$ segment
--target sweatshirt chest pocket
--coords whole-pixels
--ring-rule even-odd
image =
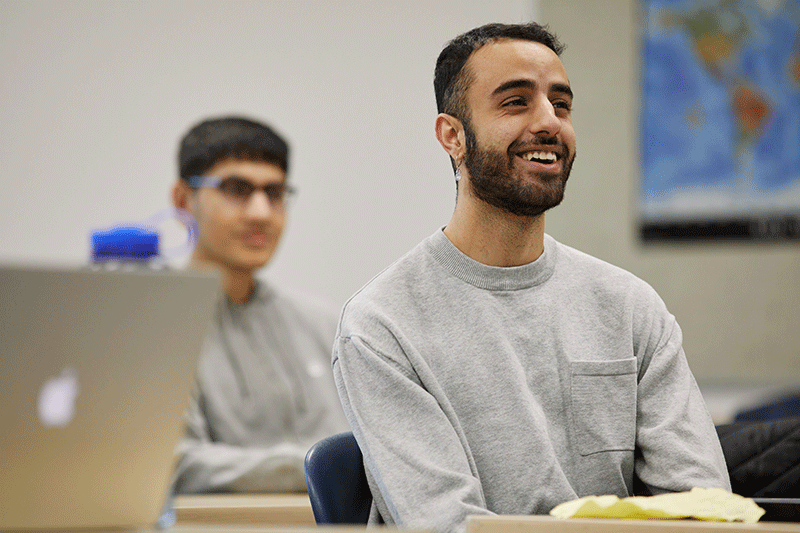
[[[577,440],[579,453],[584,456],[600,452],[613,451],[633,451],[635,446],[637,399],[637,366],[635,358],[607,361],[571,361],[571,399],[573,432]]]

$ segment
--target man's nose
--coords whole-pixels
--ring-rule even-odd
[[[245,205],[245,213],[249,216],[255,218],[268,218],[272,213],[273,207],[265,191],[261,189],[256,189],[249,197]]]
[[[539,99],[535,108],[530,126],[531,132],[535,134],[544,133],[555,135],[560,131],[561,125],[561,120],[556,116],[556,111],[552,103],[544,94]]]

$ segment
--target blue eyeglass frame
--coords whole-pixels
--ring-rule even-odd
[[[191,176],[186,179],[188,186],[195,189],[201,187],[218,188],[219,186],[224,180],[230,178],[223,178],[216,176]],[[283,200],[296,193],[296,189],[290,184],[283,182],[284,194]],[[266,194],[268,199],[270,198],[269,194],[267,191],[268,188],[273,186],[276,184],[271,184],[260,186],[251,185],[253,189],[248,197],[257,190],[261,190]],[[244,181],[250,183],[250,182],[242,178],[236,178]]]

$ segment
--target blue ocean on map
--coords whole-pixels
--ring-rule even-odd
[[[656,220],[755,213],[800,212],[800,0],[762,0],[711,2],[680,0],[643,0],[642,126],[641,155],[642,172],[641,203],[643,218]]]

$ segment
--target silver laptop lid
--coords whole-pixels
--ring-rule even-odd
[[[134,527],[156,523],[169,487],[174,465],[174,449],[184,433],[183,415],[191,388],[199,354],[219,292],[218,277],[209,273],[166,271],[105,272],[60,268],[0,267],[0,389],[3,397],[0,415],[0,530],[106,527]]]

